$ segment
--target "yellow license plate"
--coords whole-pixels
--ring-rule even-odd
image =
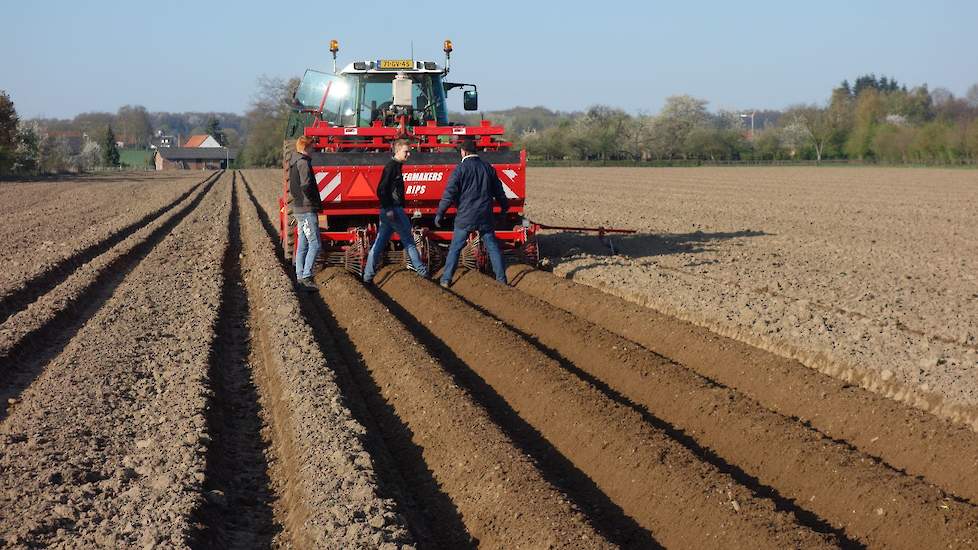
[[[379,69],[410,69],[414,68],[414,64],[413,60],[407,59],[400,59],[396,60],[392,59],[385,60],[379,60]]]

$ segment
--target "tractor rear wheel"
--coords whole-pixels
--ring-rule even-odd
[[[286,260],[293,261],[294,257],[296,245],[296,235],[297,223],[294,216],[291,201],[291,197],[288,198],[289,203],[286,207],[282,243],[284,256]]]
[[[284,194],[286,203],[282,230],[281,241],[284,258],[289,261],[294,261],[296,242],[296,231],[297,223],[295,219],[292,207],[292,199],[291,195],[288,191],[289,171],[289,160],[294,149],[295,139],[287,139],[283,141],[282,156],[282,165],[284,174],[285,192]]]

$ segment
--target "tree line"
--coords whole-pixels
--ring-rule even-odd
[[[479,114],[453,113],[450,118],[457,123],[476,124],[482,116],[507,127],[507,138],[528,151],[530,158],[548,161],[675,161],[802,160],[847,159],[871,162],[949,164],[978,162],[978,84],[971,86],[964,97],[956,97],[944,87],[931,90],[925,85],[909,88],[892,78],[867,74],[833,88],[825,104],[795,105],[783,110],[709,111],[707,100],[684,95],[669,97],[659,113],[630,114],[619,108],[597,104],[583,111],[562,112],[540,107],[522,107]],[[148,112],[143,106],[126,105],[114,113],[82,113],[71,119],[18,119],[12,100],[0,91],[0,174],[75,171],[119,164],[116,142],[127,148],[147,148],[158,133],[185,138],[203,132],[215,136],[221,143],[239,150],[239,166],[278,166],[281,161],[283,139],[298,79],[260,77],[252,102],[245,114]],[[69,133],[86,136],[80,147],[69,148]]]
[[[222,145],[234,148],[239,147],[244,139],[243,117],[233,113],[186,113],[150,112],[143,106],[125,105],[115,113],[99,112],[86,112],[69,119],[36,118],[23,120],[18,116],[14,103],[6,92],[0,90],[0,176],[46,174],[89,171],[100,168],[124,166],[119,149],[148,150],[161,135],[172,136],[179,145],[192,135],[210,134]]]
[[[232,147],[239,146],[243,140],[242,116],[238,114],[225,112],[182,112],[178,113],[164,112],[150,112],[142,105],[126,105],[119,108],[116,113],[100,112],[86,112],[69,119],[35,118],[25,122],[38,126],[46,131],[61,132],[78,132],[93,136],[103,136],[107,127],[112,127],[117,138],[126,148],[145,149],[151,145],[153,138],[160,134],[178,137],[184,141],[192,135],[204,134],[217,128],[222,133],[221,137]]]
[[[706,160],[797,160],[852,159],[871,162],[947,164],[978,162],[978,84],[972,86],[962,99],[943,88],[931,90],[925,85],[908,89],[891,78],[868,75],[857,78],[854,84],[844,81],[833,90],[826,105],[796,105],[783,110],[709,113],[706,100],[683,95],[670,97],[658,113],[632,116],[620,109],[599,105],[580,113],[555,113],[544,110],[503,113],[502,122],[517,130],[512,138],[534,158],[548,160]],[[750,115],[754,115],[754,132],[750,130]]]

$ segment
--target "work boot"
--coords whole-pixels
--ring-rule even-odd
[[[440,282],[440,286],[443,288],[447,289],[450,287],[450,283],[449,281],[441,280]]]
[[[308,292],[318,292],[319,288],[318,287],[311,277],[309,278],[304,278],[299,280],[299,285],[301,290]]]

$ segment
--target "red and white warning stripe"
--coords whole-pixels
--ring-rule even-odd
[[[512,199],[519,198],[517,194],[508,186],[506,182],[501,179],[502,185],[507,198]],[[506,169],[502,171],[505,176],[509,178],[510,182],[511,183],[515,184],[515,180],[517,175],[517,171],[510,169]]]
[[[337,172],[327,184],[320,189],[320,197],[322,201],[326,201],[331,194],[338,188],[341,182],[341,173]],[[322,181],[328,177],[329,173],[327,172],[320,172],[315,174],[315,176],[317,183],[317,188],[321,183]],[[340,199],[339,194],[333,201],[337,203]]]

